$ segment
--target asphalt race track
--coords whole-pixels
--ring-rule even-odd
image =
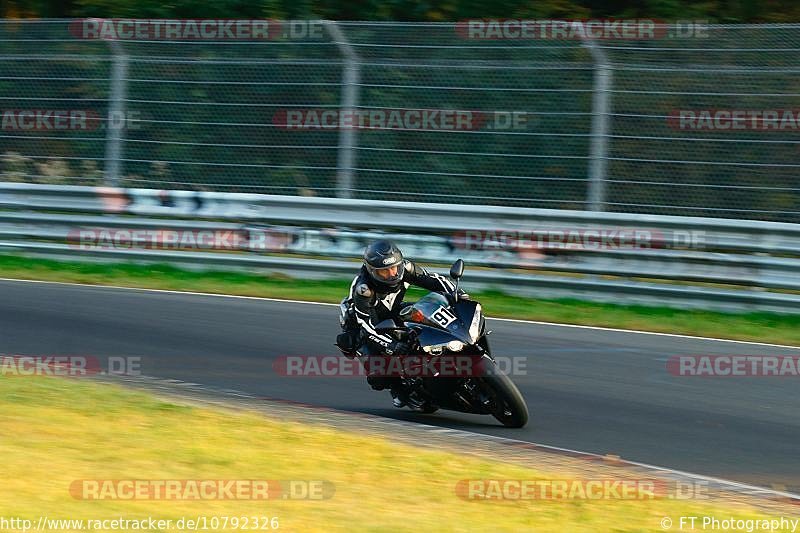
[[[673,376],[666,369],[667,358],[677,355],[750,354],[800,355],[800,349],[492,320],[489,324],[494,354],[526,358],[527,374],[513,377],[529,404],[532,421],[522,430],[504,429],[493,418],[442,411],[429,416],[392,408],[388,392],[371,391],[362,377],[284,377],[272,370],[275,358],[286,355],[338,355],[332,343],[338,330],[337,307],[285,302],[0,280],[0,353],[10,355],[140,356],[142,373],[312,404],[428,423],[597,453],[618,455],[626,459],[763,485],[782,485],[795,492],[800,485],[800,463],[797,445],[800,440],[800,377],[746,377],[709,378]]]

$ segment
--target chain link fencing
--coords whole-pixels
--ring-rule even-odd
[[[170,28],[157,21],[46,20],[0,22],[0,109],[0,177],[1,181],[199,190],[627,212],[800,222],[800,184],[798,180],[800,131],[800,25],[724,26],[663,25],[654,35],[555,33],[522,36],[505,26],[496,34],[486,22],[420,24],[245,21],[239,34],[211,26],[190,31],[192,21],[174,21]]]

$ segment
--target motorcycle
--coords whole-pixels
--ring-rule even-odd
[[[490,349],[484,316],[480,302],[459,297],[458,282],[463,275],[464,263],[460,258],[451,267],[450,276],[456,282],[453,293],[429,293],[421,299],[402,308],[397,316],[401,326],[391,318],[376,325],[377,331],[408,342],[412,348],[410,353],[392,357],[369,357],[363,362],[367,368],[374,369],[377,362],[382,365],[381,371],[400,378],[401,388],[398,392],[409,407],[418,412],[432,413],[440,409],[476,414],[492,415],[506,427],[521,428],[528,422],[529,414],[527,405],[519,390],[509,377],[499,369]],[[347,309],[343,302],[341,310],[342,320]]]

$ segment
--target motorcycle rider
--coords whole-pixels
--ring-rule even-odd
[[[364,252],[361,270],[351,283],[349,294],[345,301],[349,303],[349,312],[343,327],[344,331],[337,339],[337,344],[346,356],[386,354],[390,356],[408,354],[411,348],[407,336],[401,341],[376,331],[375,326],[383,320],[396,317],[404,305],[402,300],[409,286],[414,285],[431,291],[450,293],[456,288],[453,282],[444,276],[429,271],[405,258],[396,244],[388,240],[378,240],[367,246]],[[399,378],[393,377],[368,375],[367,380],[374,390],[391,389],[395,407],[402,407],[406,402],[399,393]],[[459,290],[460,298],[469,298],[466,294]]]

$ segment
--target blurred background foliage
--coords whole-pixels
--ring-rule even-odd
[[[800,22],[800,3],[795,0],[712,0],[702,1],[680,0],[536,0],[450,0],[438,1],[388,0],[220,0],[208,3],[199,3],[194,0],[175,0],[168,2],[161,0],[0,0],[0,15],[7,18],[112,17],[241,18],[269,17],[287,19],[321,18],[340,20],[451,21],[474,17],[509,17],[579,18],[596,17],[646,17],[672,20],[704,18],[719,23]]]
[[[354,26],[346,30],[370,68],[363,68],[359,104],[366,108],[519,110],[529,113],[531,135],[464,135],[370,130],[359,135],[356,184],[358,198],[418,201],[459,202],[569,209],[585,209],[594,63],[586,49],[569,40],[554,41],[545,48],[507,47],[504,42],[484,42],[479,55],[450,29]],[[723,139],[697,142],[702,133],[678,135],[662,116],[676,109],[797,109],[797,31],[786,28],[717,30],[700,49],[687,40],[653,42],[636,48],[609,48],[609,58],[616,64],[610,149],[608,210],[681,215],[738,217],[800,222],[796,130],[758,136],[749,131],[724,133]],[[136,59],[129,67],[128,112],[142,120],[127,129],[122,186],[213,189],[222,191],[334,196],[336,185],[338,131],[287,131],[273,127],[275,106],[334,107],[341,101],[342,52],[325,39],[311,44],[247,47],[199,43],[179,49],[177,43],[126,42],[126,52]],[[647,18],[731,23],[800,21],[800,3],[796,0],[626,1],[518,0],[418,2],[402,0],[222,0],[206,4],[185,0],[0,0],[0,15],[9,18],[97,17],[106,18],[239,18],[448,21],[472,18]],[[0,81],[0,100],[11,102],[20,95],[68,107],[67,98],[84,100],[100,117],[108,115],[110,62],[93,60],[111,53],[105,42],[87,40],[79,42],[40,41],[35,48],[22,37],[67,37],[65,24],[9,24],[3,54],[44,56],[43,60],[14,62],[12,76]],[[103,184],[104,133],[74,131],[52,135],[5,134],[0,151],[0,180],[93,185]],[[362,43],[406,43],[443,45],[416,49]],[[177,54],[187,60],[182,64],[155,60]],[[665,54],[657,48],[683,46],[687,50]],[[464,84],[476,90],[430,90]],[[481,62],[490,62],[493,68],[472,68]],[[25,108],[27,100],[8,108]]]

